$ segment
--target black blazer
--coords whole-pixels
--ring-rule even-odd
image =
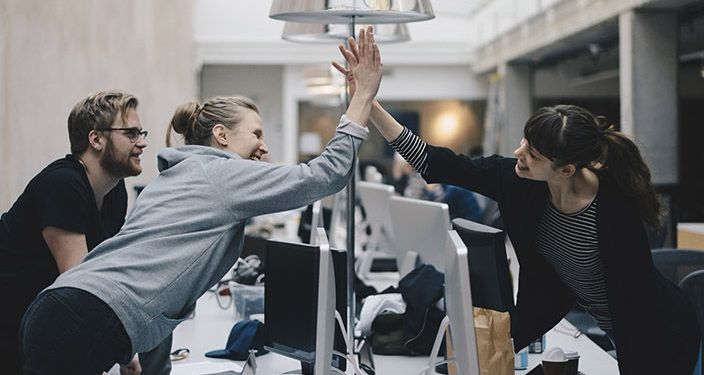
[[[694,309],[677,287],[665,279],[653,266],[650,247],[640,218],[635,208],[623,195],[607,173],[601,173],[598,195],[597,226],[599,246],[605,273],[609,307],[613,323],[620,373],[625,374],[691,374],[700,348],[701,334]],[[495,156],[472,159],[455,153],[448,149],[428,145],[428,168],[423,177],[429,182],[449,183],[472,190],[497,201],[506,230],[514,246],[520,265],[518,298],[515,309],[511,315],[512,333],[516,350],[524,347],[556,325],[575,303],[575,297],[547,261],[536,249],[536,230],[549,193],[547,183],[520,178],[515,173],[516,159]]]

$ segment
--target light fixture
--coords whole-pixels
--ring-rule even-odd
[[[359,24],[399,23],[414,22],[428,20],[435,17],[429,0],[274,0],[270,12],[270,17],[274,19],[295,22],[330,24],[348,24],[353,16]]]
[[[314,24],[308,23],[286,22],[282,36],[284,40],[303,43],[338,43],[347,39],[350,35],[350,31],[348,25],[334,24]],[[395,43],[404,42],[410,40],[410,36],[406,24],[379,24],[374,26],[374,37],[376,42],[383,43]],[[355,35],[359,34],[359,30],[368,25],[355,25]]]

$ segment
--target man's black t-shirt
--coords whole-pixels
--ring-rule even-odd
[[[85,234],[88,251],[118,232],[125,219],[127,200],[127,194],[123,179],[104,198],[102,209],[98,211],[94,195],[84,168],[77,158],[72,155],[53,162],[32,179],[10,210],[0,217],[0,291],[10,310],[21,315],[38,293],[53,282],[58,276],[58,267],[42,235],[42,229],[50,226],[72,232]]]

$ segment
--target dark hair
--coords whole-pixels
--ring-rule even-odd
[[[259,114],[259,111],[256,105],[251,99],[241,96],[231,96],[227,97],[216,97],[205,101],[202,105],[195,101],[188,102],[178,107],[173,116],[166,133],[166,145],[171,146],[171,133],[172,129],[177,133],[182,135],[186,144],[195,145],[209,145],[212,137],[212,130],[215,125],[221,124],[231,129],[237,126],[242,119],[245,110],[251,110]]]
[[[113,90],[93,93],[79,102],[75,105],[70,114],[67,121],[70,144],[72,154],[77,156],[85,152],[89,145],[88,136],[91,131],[105,129],[112,127],[116,117],[120,115],[123,121],[126,121],[127,111],[136,108],[138,104],[137,98],[130,94],[124,92]]]
[[[524,126],[524,136],[530,145],[552,161],[556,167],[572,164],[577,168],[587,168],[593,171],[603,170],[613,178],[625,196],[635,204],[644,222],[652,228],[659,228],[662,206],[651,180],[651,174],[636,144],[623,133],[613,129],[613,125],[609,125],[604,117],[596,116],[584,108],[572,105],[560,105],[552,107],[544,107],[537,110]]]

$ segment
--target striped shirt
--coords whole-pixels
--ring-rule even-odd
[[[427,169],[427,145],[422,139],[412,133],[408,128],[404,127],[402,133],[394,140],[389,143],[396,150],[418,173],[423,174]]]
[[[561,279],[574,294],[577,302],[595,318],[600,328],[608,333],[612,332],[612,322],[609,312],[604,271],[599,251],[596,220],[597,203],[596,199],[585,209],[575,214],[567,215],[558,211],[548,199],[537,231],[537,251],[551,263]],[[422,175],[428,169],[427,144],[404,126],[402,133],[389,144]]]
[[[609,310],[604,271],[599,249],[596,220],[597,200],[593,200],[590,205],[579,212],[574,214],[565,214],[558,211],[548,198],[538,227],[536,244],[538,252],[546,258],[556,271],[559,277],[575,295],[577,303],[591,314],[596,320],[600,328],[607,332],[612,332],[612,323]]]

